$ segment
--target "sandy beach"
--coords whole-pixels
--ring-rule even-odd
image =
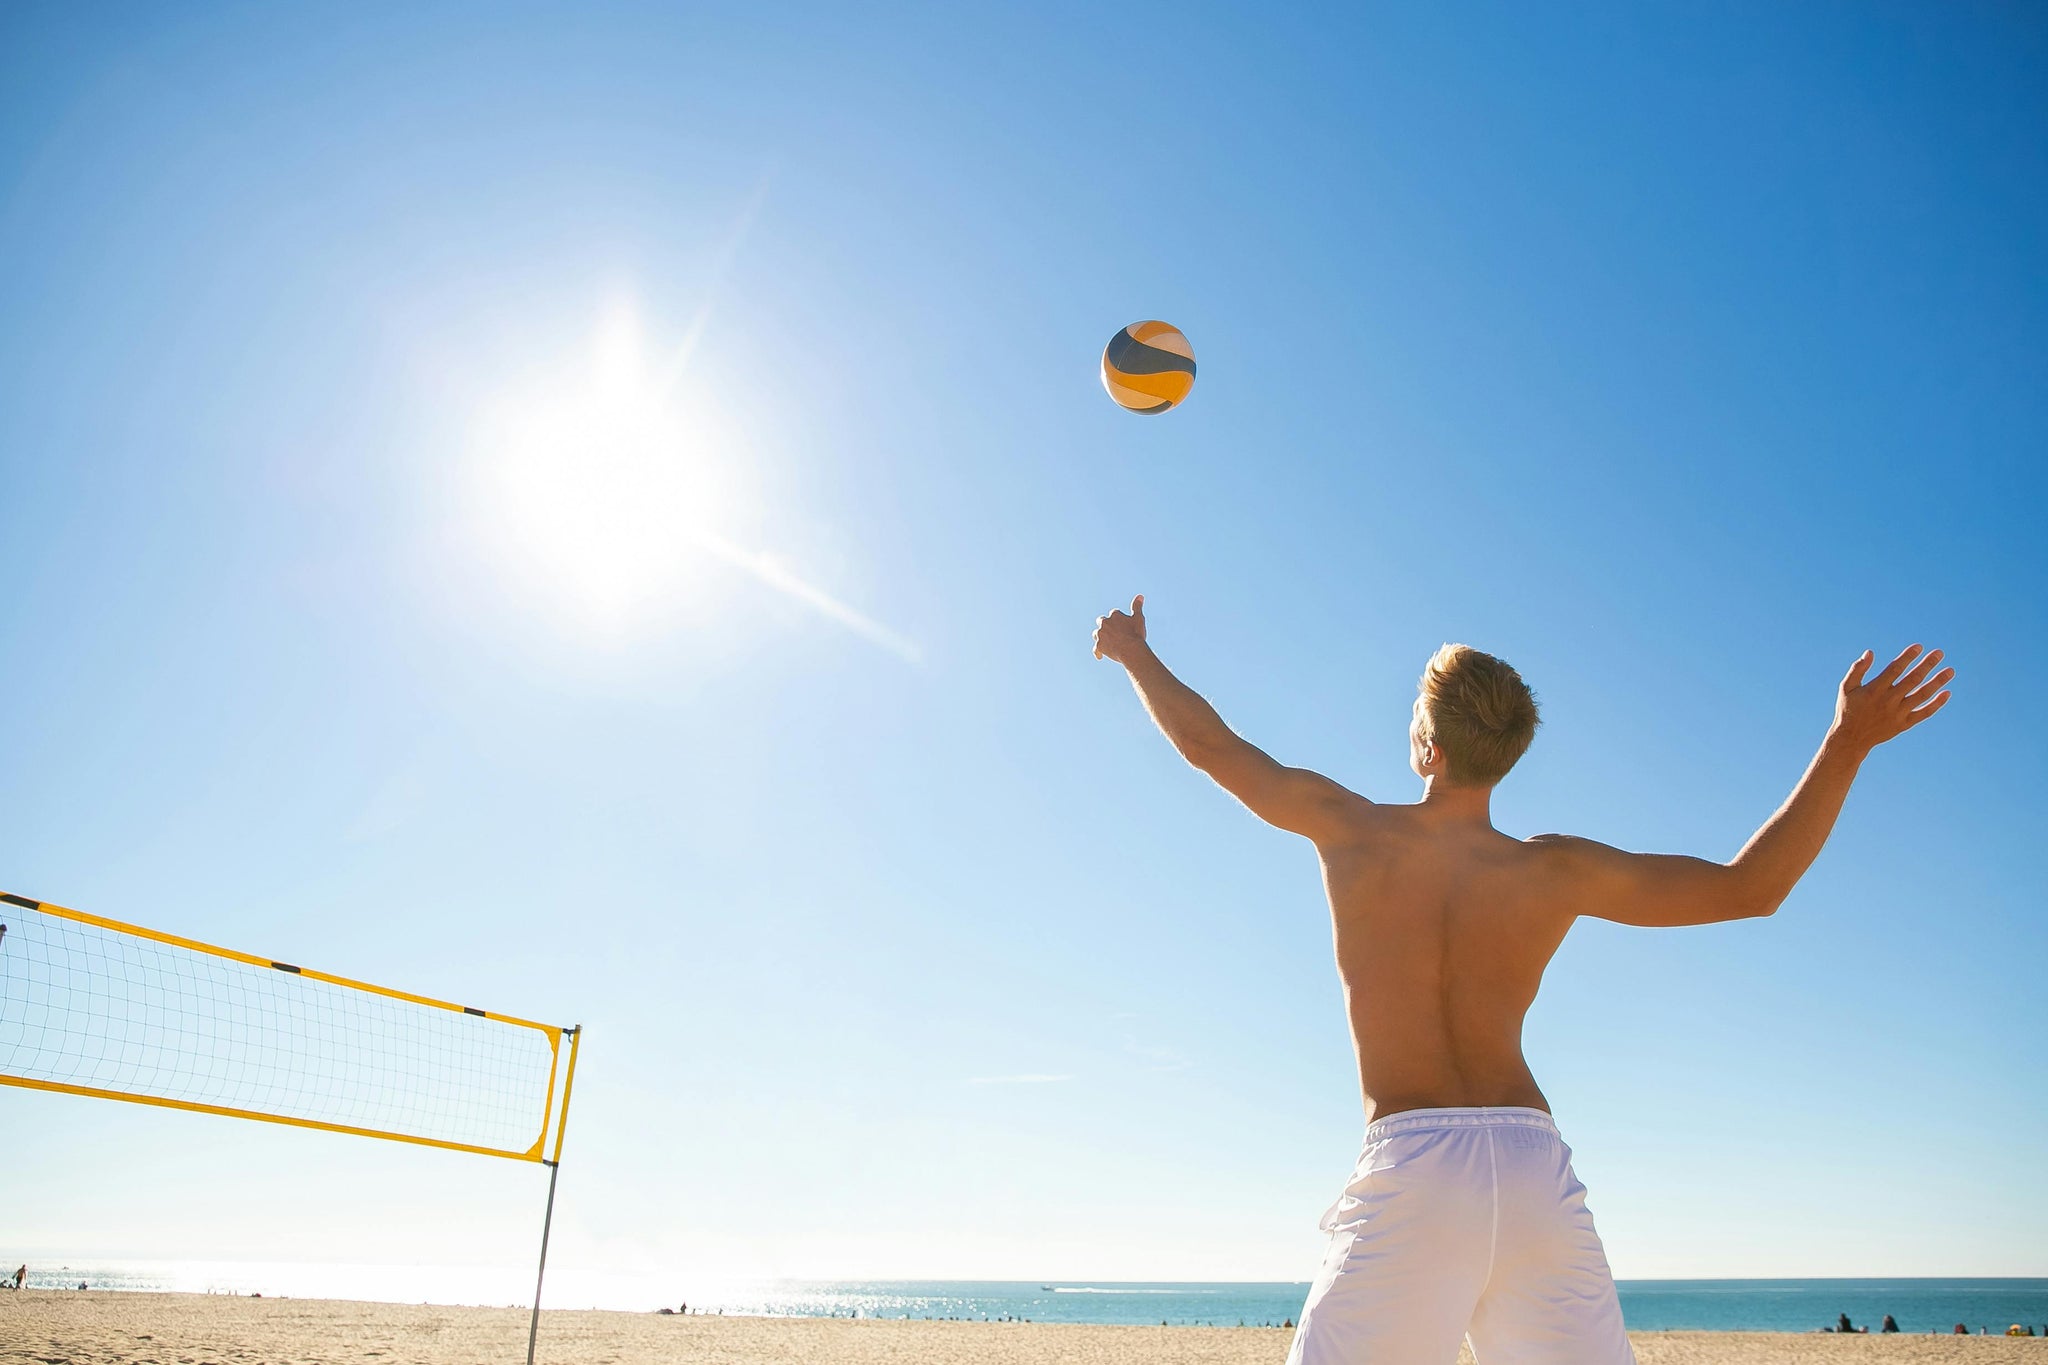
[[[381,1365],[504,1365],[524,1359],[528,1315],[521,1310],[194,1295],[30,1290],[0,1295],[0,1361],[47,1365],[326,1365],[330,1362],[376,1362]],[[688,1317],[561,1309],[543,1314],[538,1358],[556,1365],[648,1365],[679,1360],[711,1365],[963,1365],[1281,1365],[1290,1334],[1276,1329],[1111,1327],[1077,1325]],[[2048,1362],[2048,1339],[1648,1332],[1634,1337],[1642,1365],[1806,1365],[1810,1362]]]

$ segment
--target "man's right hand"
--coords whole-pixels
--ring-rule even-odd
[[[1922,653],[1919,644],[1908,647],[1874,678],[1864,681],[1875,656],[1868,650],[1855,661],[1842,681],[1831,735],[1865,753],[1927,719],[1944,706],[1951,694],[1943,688],[1955,676],[1952,667],[1928,676],[1943,656],[1941,649]]]

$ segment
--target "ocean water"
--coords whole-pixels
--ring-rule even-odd
[[[1279,1324],[1298,1317],[1310,1285],[1303,1283],[947,1282],[870,1281],[776,1285],[696,1305],[751,1314],[987,1319],[1018,1318],[1039,1322],[1195,1325]],[[2001,1333],[2010,1323],[2031,1323],[2037,1332],[2048,1331],[2048,1279],[1635,1280],[1618,1285],[1625,1321],[1631,1330],[1742,1330],[1809,1331],[1833,1325],[1843,1311],[1857,1324],[1877,1327],[1889,1312],[1906,1332],[1951,1331],[1957,1321]]]
[[[1857,1326],[1869,1325],[1874,1332],[1888,1312],[1904,1332],[1950,1332],[1958,1321],[1975,1333],[1981,1326],[1997,1334],[2013,1323],[2031,1324],[2037,1333],[2048,1330],[2048,1278],[1899,1278],[1885,1279],[1692,1280],[1624,1281],[1618,1284],[1625,1320],[1631,1330],[1747,1330],[1806,1331],[1832,1326],[1845,1311]]]
[[[602,1307],[644,1311],[663,1306],[736,1315],[989,1320],[1110,1324],[1277,1325],[1298,1318],[1308,1283],[1195,1283],[1082,1281],[772,1281],[723,1286],[698,1293],[657,1274],[581,1279],[571,1267],[551,1268],[546,1303],[556,1307]],[[1874,1329],[1889,1312],[1908,1333],[1949,1332],[1957,1322],[1996,1334],[2017,1322],[2048,1334],[2048,1279],[1895,1279],[1699,1280],[1622,1281],[1619,1287],[1625,1321],[1632,1330],[1727,1330],[1810,1331],[1833,1325],[1841,1312]],[[521,1304],[531,1292],[530,1272],[500,1268],[317,1265],[261,1263],[34,1260],[27,1283],[40,1288],[74,1288],[83,1281],[97,1290],[208,1292],[448,1303]]]

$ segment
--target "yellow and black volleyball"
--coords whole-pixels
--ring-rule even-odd
[[[1101,363],[1102,381],[1111,398],[1127,410],[1148,414],[1164,412],[1178,405],[1190,392],[1197,369],[1187,337],[1169,324],[1155,320],[1137,322],[1115,333],[1105,349]]]

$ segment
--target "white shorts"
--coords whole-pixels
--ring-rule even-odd
[[[1370,1124],[1355,1175],[1321,1224],[1331,1237],[1325,1261],[1307,1299],[1288,1359],[1289,1365],[1453,1365],[1467,1336],[1482,1365],[1633,1365],[1635,1358],[1625,1333],[1612,1276],[1566,1146],[1548,1115],[1537,1109],[1503,1108],[1410,1110]]]

